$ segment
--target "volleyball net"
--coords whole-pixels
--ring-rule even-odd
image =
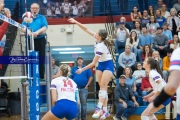
[[[40,118],[41,107],[42,103],[41,104],[42,97],[46,99],[46,110],[42,110],[44,112],[48,111],[51,108],[50,93],[49,89],[51,77],[51,61],[50,46],[48,42],[46,44],[46,48],[45,65],[45,69],[46,81],[44,81],[40,82],[39,73],[39,66],[40,58],[37,51],[34,51],[34,47],[33,36],[31,36],[29,40],[26,36],[26,34],[22,33],[22,29],[25,30],[29,31],[26,27],[11,19],[4,16],[4,15],[0,14],[0,19],[9,23],[9,26],[7,31],[2,41],[1,40],[0,53],[1,51],[0,58],[1,56],[0,65],[0,79],[5,81],[8,85],[10,89],[10,92],[15,92],[16,91],[21,93],[21,119],[23,120],[27,119],[32,120],[39,120]],[[44,86],[46,90],[42,95],[41,91],[41,86]],[[34,60],[37,62],[32,62],[32,60]],[[46,38],[48,37],[45,34]]]

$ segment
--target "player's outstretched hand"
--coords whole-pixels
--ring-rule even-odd
[[[81,74],[82,73],[82,69],[78,69],[76,72],[77,74]]]
[[[68,18],[68,22],[72,23],[76,23],[77,22],[74,18],[70,18],[69,20]]]

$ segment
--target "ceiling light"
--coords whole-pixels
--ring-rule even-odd
[[[58,52],[61,54],[80,54],[81,52],[81,54],[86,52],[84,51],[73,51],[71,52]]]
[[[74,61],[62,61],[64,62],[60,62],[63,63],[74,63]]]
[[[79,47],[75,47],[77,48],[54,48],[51,50],[56,51],[64,51],[77,50],[81,50],[81,48]]]

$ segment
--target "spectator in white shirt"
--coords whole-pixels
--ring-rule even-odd
[[[129,36],[129,31],[125,26],[125,22],[124,21],[120,21],[119,25],[117,26],[115,30],[114,37],[116,38],[115,43],[115,49],[117,54],[121,54],[119,52],[119,49],[124,48],[125,48],[126,40]]]

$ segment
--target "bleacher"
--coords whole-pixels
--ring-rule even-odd
[[[128,0],[128,10],[126,11],[120,11],[119,9],[118,0],[110,0],[111,4],[112,11],[113,15],[119,15],[124,14],[128,15],[132,10],[133,6],[139,6],[137,0]],[[94,0],[94,16],[101,16],[106,14],[107,12],[107,5],[108,0],[103,0],[104,1],[104,2],[100,2],[103,1],[101,0]],[[20,18],[25,11],[26,6],[27,7],[28,12],[31,4],[31,3],[36,2],[38,2],[38,0],[27,0],[27,2],[25,6],[24,0],[19,0],[19,4],[20,2],[20,9],[19,16]],[[5,6],[8,7],[11,11],[12,12],[15,5],[16,1],[18,1],[18,0],[5,0],[4,3],[5,1]],[[157,0],[150,0],[149,3],[149,5],[151,5],[155,6],[157,4]],[[107,3],[103,3],[105,2],[106,2]]]

